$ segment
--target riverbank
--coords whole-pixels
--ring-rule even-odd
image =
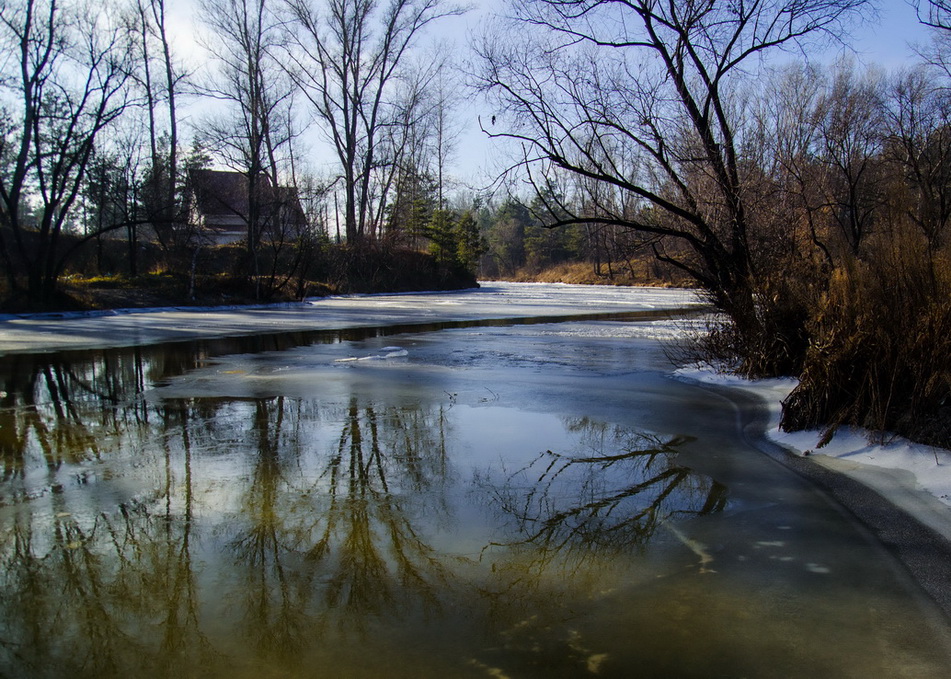
[[[653,256],[640,256],[625,262],[568,262],[549,266],[542,269],[521,269],[513,275],[502,278],[512,282],[543,283],[562,283],[576,285],[605,285],[624,286],[677,287],[686,288],[695,286],[695,282],[678,269],[657,261]]]
[[[234,245],[224,245],[200,249],[201,257],[188,266],[181,262],[171,267],[155,251],[141,266],[151,272],[133,275],[118,273],[91,276],[75,273],[59,278],[54,294],[42,304],[32,301],[23,290],[10,292],[6,281],[0,279],[0,313],[16,314],[51,313],[180,307],[227,307],[294,302],[309,298],[358,293],[386,293],[465,289],[479,285],[473,273],[461,265],[439,261],[432,254],[405,248],[353,247],[330,245],[310,254],[301,253],[291,261],[255,276],[250,276],[245,249]]]
[[[720,373],[706,367],[691,366],[678,369],[677,378],[709,385],[716,389],[729,389],[731,399],[751,399],[761,404],[761,417],[744,425],[757,447],[819,488],[861,522],[874,538],[895,555],[951,621],[951,451],[911,442],[897,436],[887,436],[851,428],[843,428],[826,444],[819,448],[825,432],[816,430],[787,433],[779,429],[782,402],[797,384],[795,379],[767,380],[749,380]]]
[[[767,404],[769,415],[765,430],[770,440],[800,457],[809,457],[811,461],[834,471],[848,475],[893,498],[899,506],[913,503],[909,498],[914,495],[930,499],[925,503],[933,508],[947,510],[946,520],[934,519],[934,528],[951,541],[951,451],[909,441],[899,436],[871,432],[849,427],[840,428],[826,445],[820,445],[825,433],[819,429],[794,432],[782,432],[779,427],[782,404],[797,384],[796,379],[749,380],[703,368],[687,367],[676,371],[679,377],[716,385],[740,389],[759,397]],[[927,514],[926,506],[916,510]]]

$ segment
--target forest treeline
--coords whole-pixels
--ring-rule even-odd
[[[496,204],[481,205],[477,202],[473,213],[478,221],[481,253],[478,272],[481,279],[623,285],[694,285],[693,281],[682,272],[659,260],[645,247],[636,232],[622,226],[587,223],[551,227],[552,217],[547,206],[556,198],[543,191],[527,199],[508,197]]]

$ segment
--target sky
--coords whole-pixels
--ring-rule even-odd
[[[877,64],[887,69],[899,68],[915,58],[911,45],[915,43],[926,43],[930,40],[929,29],[919,23],[914,7],[906,0],[879,0],[879,17],[874,23],[856,29],[853,36],[858,58],[864,62]]]
[[[913,5],[907,0],[878,0],[878,18],[864,26],[855,27],[851,41],[854,57],[859,63],[875,64],[888,71],[899,68],[914,60],[913,43],[923,44],[929,41],[929,31],[919,23]],[[463,92],[464,103],[460,111],[460,134],[453,163],[453,173],[459,181],[458,189],[477,189],[489,184],[502,166],[499,143],[487,138],[479,126],[479,115],[485,120],[491,113],[486,106],[467,93]],[[504,6],[506,0],[473,1],[472,8],[465,16],[444,20],[432,33],[431,38],[452,43],[456,54],[465,55],[470,36],[477,32],[490,15]],[[199,0],[169,0],[173,41],[176,52],[193,64],[202,54],[193,37],[197,23],[194,12]],[[832,62],[842,50],[831,49],[825,58]],[[330,169],[332,162],[322,163],[314,162],[315,170]],[[328,152],[319,150],[319,142],[314,135],[312,144],[315,155]]]

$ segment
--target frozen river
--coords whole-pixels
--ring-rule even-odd
[[[297,331],[416,326],[429,324],[478,322],[489,319],[556,320],[567,318],[601,317],[635,312],[665,317],[665,311],[700,305],[695,295],[685,290],[652,288],[627,289],[623,288],[541,284],[488,283],[477,289],[458,292],[354,296],[322,298],[298,304],[199,310],[178,308],[85,314],[66,313],[25,316],[0,316],[0,354],[80,348],[125,346],[188,339]]]
[[[585,677],[947,677],[951,671],[951,636],[946,621],[895,560],[836,504],[758,449],[756,406],[725,391],[675,380],[665,351],[695,300],[684,291],[494,284],[473,292],[328,299],[290,307],[198,312],[172,310],[95,317],[10,319],[0,322],[0,677]]]

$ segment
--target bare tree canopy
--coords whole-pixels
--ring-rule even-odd
[[[750,77],[766,55],[776,50],[802,48],[807,41],[839,36],[851,21],[872,10],[867,0],[793,0],[712,2],[692,0],[522,0],[515,5],[516,22],[508,30],[489,35],[479,48],[482,66],[478,81],[484,91],[494,96],[501,117],[510,127],[493,135],[521,141],[525,153],[523,167],[542,184],[550,184],[558,174],[573,176],[579,197],[552,208],[556,224],[591,223],[619,224],[656,238],[673,239],[680,249],[672,255],[658,242],[657,255],[689,272],[739,324],[756,323],[751,279],[754,273],[751,187],[759,170],[746,160],[755,141],[743,96],[753,87]]]
[[[59,252],[59,238],[70,217],[70,210],[79,195],[98,135],[122,114],[127,106],[131,48],[126,27],[104,7],[81,1],[57,0],[3,0],[0,4],[0,114],[0,233],[0,255],[11,291],[24,287],[33,303],[47,303],[68,253]]]
[[[145,99],[149,145],[149,166],[143,201],[145,210],[163,247],[169,248],[177,235],[175,227],[181,220],[178,150],[179,142],[179,97],[188,81],[188,75],[175,60],[170,42],[167,0],[135,0],[134,9],[135,39],[138,44],[136,79]]]
[[[247,245],[250,268],[257,287],[261,265],[258,251],[264,234],[270,227],[264,197],[270,187],[278,187],[295,133],[293,118],[294,86],[279,62],[279,51],[285,35],[275,9],[277,3],[264,0],[201,0],[201,15],[205,25],[213,31],[210,45],[218,68],[204,87],[206,93],[224,103],[223,112],[205,118],[199,126],[199,135],[207,147],[214,150],[228,166],[246,176],[250,201],[247,217]]]
[[[951,3],[946,0],[928,0],[924,2],[917,0],[914,4],[919,20],[924,25],[948,31],[951,31]]]
[[[381,158],[384,131],[397,123],[400,116],[398,102],[405,99],[399,91],[409,53],[426,27],[443,17],[460,13],[460,8],[444,6],[441,0],[326,0],[286,0],[295,24],[294,45],[290,53],[296,68],[294,72],[301,90],[311,105],[313,115],[330,139],[340,167],[345,196],[343,211],[348,242],[356,242],[368,234],[373,197],[373,173],[385,160]]]

